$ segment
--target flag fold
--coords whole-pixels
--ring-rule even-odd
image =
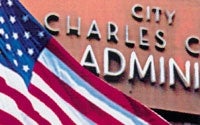
[[[122,124],[127,125],[168,125],[169,123],[154,112],[140,103],[124,94],[98,78],[80,65],[72,56],[61,47],[58,43],[34,18],[21,4],[18,0],[2,0],[0,3],[0,124],[31,125],[71,125],[75,124],[80,125],[90,125],[94,124],[111,125],[118,125]]]

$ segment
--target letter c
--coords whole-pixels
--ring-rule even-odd
[[[46,15],[44,21],[45,24],[44,25],[47,30],[53,35],[58,35],[59,33],[59,29],[57,28],[52,28],[49,24],[50,22],[55,21],[57,22],[59,19],[59,15],[56,13],[50,13]]]
[[[200,50],[195,50],[191,48],[191,44],[198,44],[199,42],[199,38],[195,36],[190,36],[192,37],[188,37],[185,42],[185,47],[188,53],[193,56],[199,56],[200,52]]]
[[[142,5],[138,4],[135,4],[132,8],[132,14],[133,18],[140,22],[143,20],[143,16],[138,14],[138,11],[142,11],[143,9]]]

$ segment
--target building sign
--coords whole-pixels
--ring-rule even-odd
[[[149,3],[147,0],[142,2],[137,0],[120,2],[115,0],[109,1],[93,1],[89,0],[84,2],[78,1],[68,1],[64,3],[60,0],[56,2],[46,2],[43,0],[40,2],[27,2],[24,0],[24,4],[45,27],[50,33],[56,37],[69,53],[71,53],[80,64],[101,78],[128,95],[136,99],[153,108],[197,114],[200,114],[200,71],[199,67],[200,63],[199,59],[200,49],[200,18],[198,15],[200,2],[194,1],[169,1],[165,0],[161,2],[156,1]],[[40,13],[34,7],[45,7]]]

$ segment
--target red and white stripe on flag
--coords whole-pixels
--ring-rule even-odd
[[[147,124],[158,125],[167,125],[169,123],[146,107],[122,93],[101,80],[82,67],[66,52],[60,47],[53,38],[42,52],[38,60],[35,65],[29,89],[27,90],[23,80],[18,74],[7,68],[1,65],[0,66],[1,74],[0,95],[1,102],[0,109],[0,123],[12,122],[7,119],[11,119],[14,123],[27,124],[54,124],[58,125],[65,124],[117,124],[137,125],[139,124],[143,125]],[[16,82],[18,83],[15,87]]]

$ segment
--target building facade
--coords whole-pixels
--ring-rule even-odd
[[[145,0],[120,1],[116,0],[104,1],[94,1],[90,0],[84,1],[78,0],[74,1],[70,0],[66,1],[61,0],[53,1],[39,0],[41,1],[20,0],[31,13],[60,43],[80,64],[95,74],[100,78],[108,82],[109,84],[154,110],[175,125],[180,124],[190,125],[200,124],[200,94],[199,90],[200,84],[199,56],[200,52],[200,28],[200,17],[198,16],[200,9],[200,1],[192,0],[174,0],[151,1]]]

